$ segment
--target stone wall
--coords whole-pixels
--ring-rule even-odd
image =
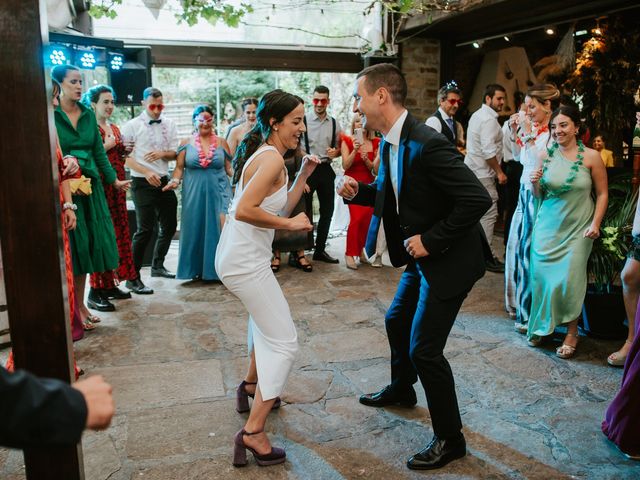
[[[437,92],[439,88],[440,64],[440,45],[438,40],[414,37],[401,44],[401,68],[406,77],[408,88],[408,94],[406,105],[409,111],[419,119],[424,120],[437,109]]]

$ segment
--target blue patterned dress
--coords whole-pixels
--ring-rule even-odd
[[[182,193],[182,207],[178,266],[176,279],[189,279],[200,278],[204,280],[218,280],[214,265],[216,252],[221,232],[220,215],[228,213],[228,208],[231,198],[231,188],[224,166],[228,154],[221,146],[216,149],[211,163],[205,169],[200,164],[197,150],[191,143],[178,148],[178,153],[186,149]]]

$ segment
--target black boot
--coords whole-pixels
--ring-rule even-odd
[[[115,307],[108,299],[104,294],[104,290],[98,289],[90,288],[87,303],[88,308],[95,310],[104,312],[115,311]]]

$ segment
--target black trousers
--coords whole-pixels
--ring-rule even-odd
[[[517,207],[519,197],[520,181],[523,169],[523,167],[521,163],[515,160],[512,160],[504,164],[505,168],[504,170],[507,177],[507,182],[505,190],[504,215],[504,223],[505,227],[504,234],[504,245],[507,245],[510,228],[513,215]]]
[[[320,252],[325,250],[329,230],[334,209],[335,193],[335,172],[329,163],[324,163],[317,166],[312,175],[308,178],[307,183],[311,191],[307,194],[307,204],[312,205],[313,192],[317,192],[320,217],[317,225],[315,245],[315,251]]]
[[[407,266],[401,278],[393,301],[386,315],[385,322],[391,353],[391,365],[392,389],[400,393],[409,390],[419,377],[425,391],[434,433],[440,438],[454,438],[460,433],[462,426],[451,368],[443,353],[447,339],[462,304],[468,292],[450,299],[443,300],[430,293],[429,286],[416,262],[411,261]]]
[[[172,239],[177,227],[177,198],[173,189],[163,193],[162,189],[168,182],[168,176],[161,178],[162,183],[161,187],[155,187],[148,183],[145,178],[133,177],[131,186],[132,196],[135,205],[137,224],[137,230],[132,238],[132,250],[135,268],[139,275],[142,265],[145,251],[156,226],[159,225],[157,240],[154,249],[152,264],[152,268],[162,267]]]

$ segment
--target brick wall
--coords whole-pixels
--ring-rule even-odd
[[[420,38],[414,37],[401,44],[401,65],[408,84],[408,94],[406,105],[409,111],[419,119],[424,120],[437,109],[437,93],[439,86],[440,64],[440,45],[438,40]]]

